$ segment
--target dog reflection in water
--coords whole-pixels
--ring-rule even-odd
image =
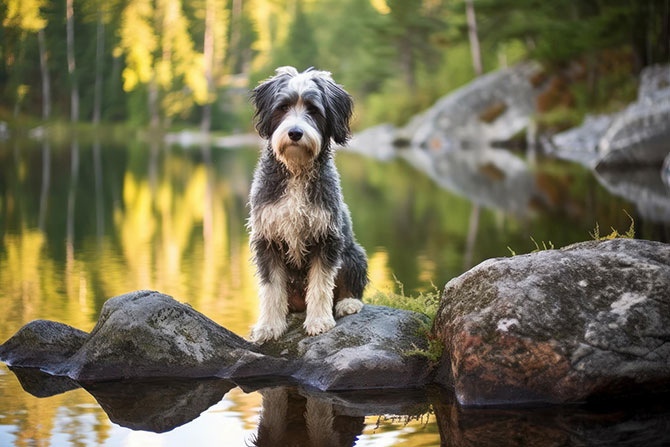
[[[293,446],[310,446],[321,447],[352,446],[364,429],[364,417],[340,415],[334,405],[314,397],[306,397],[298,393],[295,388],[287,387],[277,387],[260,391],[262,398],[262,410],[257,435],[252,439],[253,445],[260,447]]]

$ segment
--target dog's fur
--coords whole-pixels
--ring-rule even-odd
[[[359,312],[363,306],[361,299],[367,281],[367,261],[364,250],[355,242],[348,208],[343,201],[338,174],[334,164],[331,140],[344,145],[350,137],[349,123],[353,105],[351,96],[332,80],[330,73],[310,69],[300,74],[294,67],[279,67],[274,76],[261,83],[252,93],[252,100],[256,108],[256,127],[261,137],[268,139],[255,171],[250,196],[250,244],[259,279],[260,315],[251,335],[252,340],[258,343],[281,336],[287,328],[286,318],[289,311],[306,312],[304,328],[308,335],[316,335],[330,330],[335,324],[333,313],[338,316]]]

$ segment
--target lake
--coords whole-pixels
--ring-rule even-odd
[[[258,149],[184,148],[145,143],[129,134],[126,144],[107,140],[52,141],[14,140],[0,142],[0,309],[0,340],[4,341],[31,319],[57,320],[87,331],[92,330],[105,299],[137,289],[156,289],[189,304],[228,329],[246,337],[257,316],[257,289],[248,244],[246,203]],[[273,434],[269,416],[280,407],[288,427],[283,435],[287,444],[304,445],[320,436],[335,445],[381,446],[392,445],[565,445],[578,444],[629,445],[662,445],[668,442],[670,410],[662,404],[602,408],[460,409],[446,390],[430,389],[390,395],[384,393],[334,396],[289,386],[272,389],[242,387],[220,380],[119,383],[82,387],[27,371],[13,372],[0,365],[0,446],[47,445],[110,446],[261,445]],[[366,294],[403,288],[406,295],[442,288],[447,281],[487,258],[518,254],[588,240],[597,224],[602,236],[615,229],[624,234],[634,220],[636,237],[668,242],[670,224],[642,204],[609,192],[589,170],[577,164],[544,159],[528,160],[506,151],[490,149],[483,159],[446,157],[429,172],[411,157],[383,162],[345,151],[337,155],[344,197],[351,211],[355,235],[368,254],[371,283]],[[501,169],[507,159],[511,159],[514,169]]]

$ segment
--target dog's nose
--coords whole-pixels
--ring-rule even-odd
[[[297,141],[300,140],[303,135],[303,131],[301,129],[297,128],[293,127],[295,128],[290,129],[288,133],[289,138],[293,141]]]

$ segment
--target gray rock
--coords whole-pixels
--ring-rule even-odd
[[[580,126],[555,135],[544,145],[547,152],[556,157],[582,163],[588,167],[596,167],[600,169],[616,167],[645,166],[660,166],[664,158],[670,151],[670,65],[658,65],[645,68],[641,74],[637,100],[621,111],[610,115],[602,115],[595,117],[587,117]]]
[[[366,305],[361,313],[341,318],[333,330],[315,337],[307,337],[302,328],[303,315],[291,315],[291,328],[281,341],[259,346],[250,343],[207,318],[190,307],[158,292],[138,291],[110,299],[104,305],[98,322],[90,334],[59,323],[39,320],[29,323],[21,329],[0,348],[0,358],[11,366],[39,368],[43,372],[87,383],[121,379],[142,379],[155,377],[188,378],[215,377],[238,380],[261,377],[285,380],[290,379],[321,390],[414,387],[428,383],[429,368],[423,357],[406,355],[407,350],[426,348],[425,337],[417,335],[423,315],[381,306]]]
[[[548,250],[521,256],[488,260],[446,284],[433,330],[445,344],[445,352],[439,376],[452,378],[458,400],[463,405],[480,405],[531,402],[578,402],[602,397],[670,391],[670,244],[639,240],[617,239],[576,244],[559,250]]]
[[[52,371],[77,352],[85,342],[88,337],[88,333],[64,324],[45,320],[34,320],[23,326],[15,335],[0,346],[0,359],[9,365],[23,367],[38,367],[47,372]]]
[[[305,337],[302,327],[304,314],[292,314],[289,318],[289,331],[279,340],[263,344],[262,351],[267,355],[283,357],[297,363],[298,367],[292,376],[301,383],[322,390],[334,390],[418,387],[429,383],[429,370],[425,357],[407,355],[407,351],[427,348],[426,338],[418,334],[427,318],[421,314],[380,306],[365,305],[360,313],[339,318],[334,329],[315,337]]]
[[[529,80],[541,70],[538,64],[525,63],[480,76],[464,86],[438,100],[430,109],[420,115],[418,121],[411,122],[412,146],[440,152],[440,148],[454,146],[453,140],[460,142],[473,142],[482,145],[494,140],[507,140],[527,126],[535,112],[535,99],[538,93]]]

